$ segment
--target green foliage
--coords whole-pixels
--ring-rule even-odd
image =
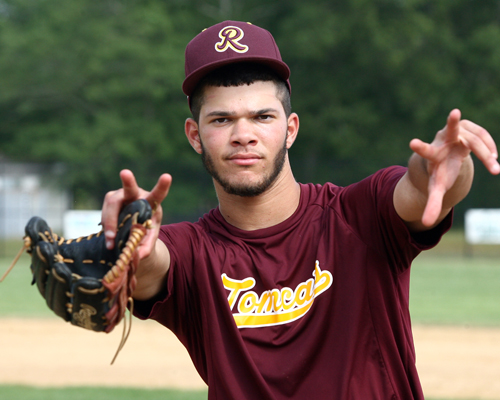
[[[284,59],[291,66],[292,102],[301,119],[300,136],[291,151],[291,158],[297,178],[301,181],[351,183],[387,165],[405,163],[410,154],[408,143],[414,136],[428,141],[444,125],[448,112],[455,107],[461,108],[465,117],[482,125],[498,138],[496,128],[500,123],[499,106],[500,30],[497,1],[483,0],[480,7],[470,1],[400,0],[350,0],[305,2],[301,0],[224,0],[147,0],[49,0],[5,0],[0,7],[0,147],[3,155],[15,160],[62,163],[66,168],[60,183],[73,191],[76,207],[99,205],[106,191],[119,187],[118,171],[123,168],[133,169],[142,187],[149,189],[163,171],[174,176],[174,185],[165,205],[168,221],[199,214],[216,203],[210,181],[183,135],[183,123],[189,112],[182,90],[184,48],[188,41],[205,27],[225,19],[246,20],[263,26],[274,34]],[[500,182],[478,166],[475,187],[458,211],[459,216],[466,207],[496,207]]]
[[[278,24],[279,40],[283,55],[292,67],[293,100],[296,110],[303,116],[300,136],[293,150],[304,167],[299,169],[299,178],[307,180],[311,174],[321,181],[332,180],[347,184],[391,163],[405,164],[409,154],[408,143],[415,136],[429,141],[444,124],[448,113],[454,107],[462,108],[465,116],[490,129],[494,135],[498,116],[493,112],[486,112],[500,97],[493,92],[498,80],[490,66],[499,67],[498,52],[488,34],[497,35],[496,2],[488,1],[482,4],[479,11],[471,2],[395,1],[350,0],[352,1],[306,3],[294,0],[291,11]]]
[[[0,388],[0,400],[22,399],[25,400],[65,400],[69,399],[76,400],[85,400],[89,399],[98,400],[133,400],[137,399],[146,400],[203,400],[207,398],[207,390],[191,391],[172,390],[162,389],[145,389],[123,388],[78,387],[58,388],[39,388],[23,386],[3,385]]]
[[[176,163],[189,168],[192,163],[184,153],[191,153],[182,134],[183,118],[186,114],[185,99],[179,89],[183,74],[183,48],[190,37],[175,25],[182,23],[181,7],[173,18],[168,7],[162,2],[77,0],[73,2],[58,0],[36,2],[17,0],[5,2],[5,13],[0,18],[0,46],[3,56],[0,66],[0,115],[0,141],[4,154],[19,160],[62,162],[67,168],[63,184],[101,199],[105,192],[118,186],[118,171],[123,168],[132,168],[145,187],[152,186],[162,171],[164,159],[180,158]]]

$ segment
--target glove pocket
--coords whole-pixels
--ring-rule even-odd
[[[89,277],[82,277],[74,282],[72,288],[72,302],[71,323],[86,329],[97,331],[104,331],[106,320],[105,315],[109,308],[105,300],[106,296],[106,291],[102,284],[101,280]]]

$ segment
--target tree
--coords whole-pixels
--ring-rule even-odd
[[[165,167],[194,169],[195,161],[183,136],[183,121],[187,114],[186,100],[179,89],[183,78],[183,50],[192,33],[178,28],[183,25],[182,6],[174,16],[163,2],[82,0],[71,2],[60,0],[40,1],[18,0],[6,2],[0,24],[0,48],[4,57],[0,67],[0,142],[3,153],[15,159],[65,163],[66,172],[63,184],[73,189],[78,204],[98,206],[104,193],[118,185],[118,171],[122,168],[132,168],[145,187],[152,186]],[[177,210],[194,205],[185,199],[177,205]]]
[[[183,124],[189,113],[187,102],[180,89],[183,78],[184,48],[188,41],[204,28],[225,19],[250,21],[271,31],[292,71],[292,103],[302,120],[298,139],[291,151],[292,164],[298,180],[348,185],[387,165],[405,164],[410,154],[408,143],[414,136],[429,141],[444,124],[448,112],[455,107],[461,108],[464,116],[481,124],[494,134],[498,124],[500,51],[496,45],[500,37],[498,1],[484,0],[480,6],[466,0],[349,0],[305,2],[301,0],[171,0],[167,2],[158,0],[4,0],[0,5],[0,153],[17,160],[58,163],[66,167],[62,184],[74,191],[76,207],[99,207],[105,192],[119,186],[118,173],[121,168],[132,168],[142,186],[151,187],[162,172],[170,172],[174,178],[173,187],[166,201],[167,220],[183,219],[188,213],[196,215],[216,203],[210,179],[184,137]],[[462,206],[495,206],[500,182],[478,168],[475,188]]]
[[[498,120],[497,106],[500,96],[497,91],[500,54],[496,44],[499,33],[499,3],[495,1],[482,2],[480,7],[468,1],[448,1],[349,0],[351,1],[290,2],[288,11],[274,21],[273,27],[284,58],[292,68],[292,95],[295,108],[302,115],[300,137],[292,150],[297,162],[298,178],[310,180],[312,175],[319,182],[330,180],[342,184],[354,182],[382,167],[393,164],[405,164],[410,154],[408,143],[414,136],[430,141],[437,130],[444,126],[447,115],[452,108],[461,108],[464,116],[486,127],[495,137]],[[481,168],[477,168],[476,188],[459,208],[460,215],[465,207],[495,205],[500,182]]]

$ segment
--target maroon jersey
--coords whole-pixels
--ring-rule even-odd
[[[301,185],[300,206],[289,219],[273,227],[254,231],[243,231],[225,222],[217,208],[195,223],[182,223],[161,227],[160,238],[170,250],[171,264],[164,292],[154,301],[139,303],[136,315],[142,318],[151,318],[171,329],[186,347],[197,370],[209,387],[209,399],[363,399],[424,399],[417,374],[409,311],[409,277],[411,260],[422,250],[434,246],[451,224],[451,215],[432,231],[412,236],[393,208],[393,194],[395,185],[407,169],[400,167],[392,167],[380,171],[360,182],[344,188],[333,185]]]

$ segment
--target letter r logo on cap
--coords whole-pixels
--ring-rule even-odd
[[[234,26],[227,26],[220,30],[219,35],[222,41],[215,43],[215,50],[218,52],[224,52],[230,48],[238,53],[244,53],[248,51],[249,47],[246,45],[240,43],[240,40],[244,37],[244,33],[242,29],[238,27]]]

